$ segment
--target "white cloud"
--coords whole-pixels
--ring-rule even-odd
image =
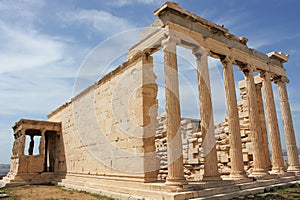
[[[71,11],[59,14],[59,17],[65,22],[73,25],[74,24],[79,23],[79,25],[83,25],[81,24],[87,25],[87,27],[92,27],[94,31],[95,31],[106,34],[114,34],[127,30],[134,28],[134,25],[132,24],[127,20],[123,18],[116,16],[115,16],[108,12],[100,10],[94,10],[78,9],[80,10]]]
[[[86,46],[80,45],[71,38],[66,38],[58,33],[55,36],[50,34],[40,26],[45,18],[40,12],[45,5],[45,1],[23,0],[12,1],[0,1],[0,59],[1,63],[0,72],[0,92],[2,99],[0,103],[0,111],[1,115],[9,115],[18,118],[25,113],[29,116],[45,116],[51,111],[67,100],[71,98],[73,85],[77,70],[84,57],[87,53]]]
[[[2,65],[0,69],[0,73],[18,70],[22,69],[43,66],[55,62],[62,59],[64,48],[64,44],[61,42],[56,40],[50,36],[41,34],[31,29],[26,30],[22,29],[21,31],[18,27],[11,27],[3,23],[0,23],[0,28],[1,34],[0,39],[1,43],[0,54],[0,58]]]
[[[229,29],[231,31],[240,25],[245,18],[245,15],[241,14],[236,14],[240,12],[238,11],[232,11],[228,14],[230,15],[223,15],[217,19],[215,21],[216,24],[220,25],[224,25],[224,27]],[[233,13],[235,14],[232,14]]]
[[[257,29],[259,29],[254,32],[249,32],[248,36],[249,39],[248,46],[255,49],[258,49],[265,46],[274,45],[278,43],[283,43],[283,42],[295,39],[299,37],[299,33],[295,33],[287,32],[281,27],[275,27],[277,28],[272,27],[268,26],[270,27],[257,27]],[[273,33],[276,32],[276,34]]]
[[[12,24],[16,24],[21,25],[25,27],[31,26],[31,22],[35,21],[39,21],[39,17],[36,17],[36,12],[45,5],[45,0],[41,0],[35,1],[37,0],[17,0],[13,1],[7,0],[1,0],[0,3],[0,12],[1,20],[9,20]]]

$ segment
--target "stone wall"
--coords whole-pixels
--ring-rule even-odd
[[[200,161],[198,158],[199,147],[194,144],[196,140],[198,140],[197,136],[200,134],[199,129],[199,125],[200,121],[198,120],[186,118],[182,118],[181,121],[182,140],[183,146],[183,162],[185,167],[184,171],[187,178],[191,178],[199,171],[200,167]],[[156,154],[159,159],[160,163],[160,169],[158,175],[158,180],[162,180],[166,179],[168,171],[167,168],[168,164],[167,157],[167,149],[166,128],[165,124],[166,120],[165,112],[164,114],[159,115],[158,120],[158,126],[155,137]]]
[[[187,179],[199,180],[202,176],[204,167],[204,158],[202,157],[201,150],[202,136],[200,128],[200,120],[186,118],[182,118],[181,123],[183,147],[184,173]],[[240,122],[240,130],[242,142],[242,151],[245,171],[249,173],[251,172],[253,165],[253,154],[250,131],[249,116],[248,105],[246,97],[246,89],[241,83],[240,92],[242,100],[237,103],[238,107]],[[229,155],[230,150],[228,126],[228,120],[226,116],[224,121],[215,125],[215,131],[217,155],[219,171],[221,175],[229,175],[231,169],[230,154]],[[158,122],[159,124],[157,129],[155,138],[156,150],[157,155],[160,159],[160,168],[158,176],[158,179],[163,180],[167,177],[167,146],[165,120],[165,113],[158,116]]]
[[[50,121],[55,121],[62,122],[62,138],[65,155],[59,156],[65,156],[67,173],[113,176],[142,179],[140,181],[150,181],[156,177],[157,163],[155,160],[155,152],[154,139],[156,123],[155,122],[157,110],[157,99],[156,101],[157,87],[154,83],[155,77],[152,71],[152,57],[147,57],[139,55],[126,62],[109,74],[74,98],[68,103],[59,108],[48,116]]]

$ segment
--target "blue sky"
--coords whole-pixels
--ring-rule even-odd
[[[0,81],[0,92],[1,96],[0,107],[0,163],[9,163],[13,139],[11,126],[21,118],[41,119],[45,120],[50,112],[71,98],[74,94],[73,88],[75,87],[75,93],[89,84],[97,80],[101,75],[125,60],[127,49],[138,41],[138,34],[141,29],[151,24],[156,18],[152,12],[165,1],[155,0],[119,0],[113,1],[85,0],[68,0],[64,1],[54,0],[0,0]],[[249,1],[231,0],[212,0],[208,1],[194,0],[177,1],[182,7],[202,17],[228,28],[230,32],[238,36],[244,36],[249,39],[248,46],[264,53],[275,51],[282,51],[290,56],[289,62],[285,64],[287,75],[291,82],[288,85],[288,89],[298,144],[300,140],[300,81],[299,77],[300,49],[300,15],[299,10],[300,4],[299,0],[253,0]],[[196,77],[189,66],[194,64],[191,54],[179,48],[179,63],[180,69],[182,88],[180,88],[182,107],[182,115],[189,117],[199,117],[195,80]],[[225,115],[225,103],[220,64],[217,60],[211,59],[209,63],[212,82],[212,91],[214,99],[215,121],[222,121]],[[92,50],[99,62],[92,62],[95,71],[82,70],[82,65]],[[158,75],[158,83],[163,83],[163,78],[161,68],[162,58],[161,53],[155,54],[156,71]],[[89,77],[86,83],[77,88],[78,74]],[[160,104],[160,111],[163,111],[163,89],[159,91]],[[277,100],[277,109],[280,127],[282,135],[281,115],[279,105]],[[235,69],[236,80],[242,79],[242,73]],[[274,86],[275,99],[277,97],[277,90]],[[187,78],[189,83],[185,85]]]

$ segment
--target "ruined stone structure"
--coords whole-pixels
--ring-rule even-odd
[[[60,138],[61,134],[61,123],[59,122],[42,121],[22,119],[13,126],[15,140],[13,146],[10,171],[8,175],[2,179],[3,181],[11,184],[26,184],[30,183],[33,184],[46,183],[56,179],[59,175],[59,172],[65,172],[66,168],[65,164],[64,155],[63,144]],[[40,141],[39,146],[35,147],[34,146],[34,140],[40,137]],[[30,141],[28,147],[25,147],[26,135]],[[34,148],[38,151],[38,155],[33,155]],[[24,152],[28,149],[28,153]]]
[[[14,125],[15,138],[11,170],[1,183],[8,185],[53,182],[66,187],[89,191],[108,195],[116,198],[155,199],[229,198],[242,194],[261,192],[267,187],[288,184],[299,180],[298,173],[300,169],[291,113],[286,86],[288,81],[283,64],[288,61],[288,56],[280,52],[273,52],[266,55],[248,47],[246,38],[234,36],[225,28],[204,19],[181,8],[175,3],[167,2],[153,13],[159,18],[141,34],[141,40],[129,50],[127,61],[63,105],[48,115],[48,122],[27,120],[21,120]],[[181,118],[180,110],[178,72],[176,46],[187,48],[194,54],[197,65],[198,86],[200,107],[201,127],[198,121],[192,122]],[[207,60],[209,56],[220,60],[223,66],[224,80],[226,95],[227,119],[216,138],[215,131],[208,65]],[[155,133],[158,126],[157,115],[157,90],[156,77],[153,71],[153,54],[163,48],[164,53],[165,95],[166,104],[165,131],[160,135]],[[288,158],[288,169],[284,165],[272,86],[273,81],[278,87]],[[245,79],[239,86],[242,92],[242,102],[237,104],[233,67],[238,67],[244,75]],[[32,155],[35,151],[34,140],[40,136],[39,155]],[[246,175],[244,163],[254,160],[249,167],[254,166]],[[159,161],[159,152],[164,148],[168,154]],[[271,145],[272,157],[270,161],[268,146],[268,137]],[[25,148],[25,138],[29,134],[29,148]],[[259,78],[254,78],[254,73],[259,73]],[[247,147],[249,139],[252,148]],[[267,136],[266,124],[270,132]],[[185,172],[191,176],[185,178]],[[23,152],[28,149],[29,155]]]

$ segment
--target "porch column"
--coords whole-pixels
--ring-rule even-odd
[[[193,53],[196,57],[197,68],[199,96],[200,106],[201,129],[202,135],[202,146],[204,157],[204,171],[203,180],[221,180],[218,170],[218,164],[217,157],[215,136],[214,125],[213,112],[211,94],[209,73],[207,60],[208,56],[206,52],[200,48],[193,49]]]
[[[278,87],[278,91],[279,95],[281,109],[282,115],[282,119],[284,127],[284,134],[286,142],[286,146],[288,158],[288,172],[299,172],[300,170],[298,151],[297,147],[292,118],[289,101],[286,86],[287,78],[283,77],[279,76],[281,77],[276,77],[274,80]]]
[[[41,130],[41,135],[39,147],[39,155],[45,155],[45,134],[46,130]]]
[[[271,77],[269,73],[265,71],[260,73],[263,81],[264,100],[266,109],[266,113],[268,124],[268,126],[270,137],[272,152],[272,173],[283,173],[285,170],[283,156],[281,144],[280,134],[278,125],[278,121],[277,116],[275,104],[273,92],[271,81]]]
[[[269,147],[268,140],[268,135],[266,125],[265,115],[263,101],[261,87],[262,89],[262,81],[260,77],[258,76],[257,76],[253,79],[255,79],[256,93],[257,103],[257,107],[259,115],[258,120],[259,118],[260,123],[260,127],[262,136],[262,144],[261,144],[264,148],[264,152],[263,157],[264,155],[264,168],[268,170],[269,172],[272,168],[272,164],[271,163]]]
[[[253,147],[254,167],[253,171],[252,176],[263,176],[268,174],[267,170],[265,169],[264,148],[262,144],[263,139],[262,138],[260,121],[259,121],[256,94],[256,89],[254,81],[253,70],[251,66],[250,65],[246,65],[241,68],[241,69],[244,73],[246,85],[249,110],[250,131],[251,135],[251,139]],[[262,155],[263,152],[263,157]]]
[[[242,151],[242,147],[240,129],[240,125],[237,105],[236,92],[235,87],[234,76],[232,66],[232,61],[229,57],[225,57],[227,58],[222,59],[223,72],[224,76],[224,82],[226,98],[226,102],[228,119],[228,126],[230,137],[229,141],[230,145],[231,171],[230,176],[234,178],[241,178],[245,177],[244,165],[243,160]]]
[[[180,102],[179,94],[178,77],[177,59],[176,52],[176,46],[179,40],[174,38],[169,37],[161,42],[164,49],[164,62],[165,84],[166,108],[166,123],[167,141],[168,163],[168,174],[166,182],[167,185],[178,186],[183,185],[186,181],[184,176],[183,161],[182,136],[181,138],[181,125]]]
[[[26,136],[25,131],[27,131],[22,129],[21,132],[20,141],[19,145],[20,143],[20,154],[18,155],[25,155],[25,151],[26,141]]]

